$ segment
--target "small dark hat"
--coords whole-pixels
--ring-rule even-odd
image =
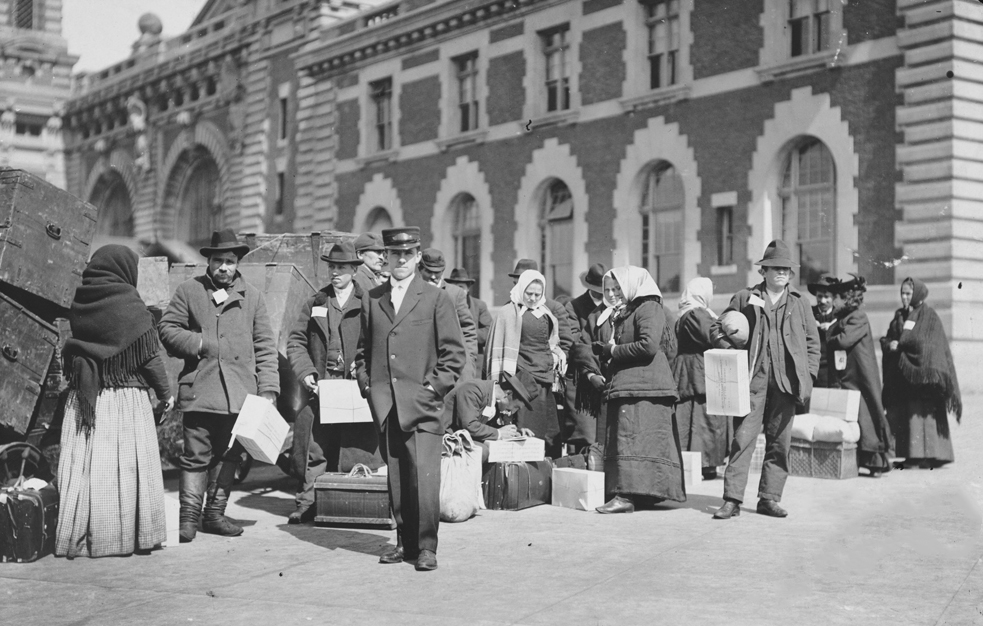
[[[808,284],[807,288],[810,293],[815,296],[818,291],[822,291],[833,292],[835,287],[842,281],[831,274],[822,274],[817,282]]]
[[[356,257],[355,249],[353,243],[346,241],[334,244],[327,255],[321,255],[321,259],[325,262],[339,264],[360,265],[364,262],[361,259]]]
[[[383,240],[381,235],[374,233],[368,232],[360,235],[354,240],[353,248],[356,252],[369,251],[374,251],[381,252],[386,250],[385,246],[383,244]]]
[[[839,280],[836,286],[832,289],[833,293],[841,294],[853,291],[866,292],[866,279],[862,276],[852,273],[848,273],[852,278],[849,280]]]
[[[502,384],[506,385],[513,390],[513,395],[521,400],[529,410],[532,408],[532,401],[533,399],[532,392],[535,388],[536,382],[529,374],[521,370],[514,375],[506,373],[503,376]]]
[[[590,266],[586,273],[581,275],[581,281],[585,288],[598,292],[602,291],[603,277],[607,270],[604,264],[597,263]]]
[[[398,228],[386,229],[382,231],[382,237],[386,249],[391,250],[408,250],[421,245],[420,229],[417,227],[404,227]]]
[[[766,248],[763,258],[754,264],[765,267],[781,267],[798,268],[799,264],[793,261],[787,245],[781,240],[773,240]]]
[[[245,255],[251,250],[247,244],[239,242],[235,234],[231,228],[227,228],[212,233],[210,245],[200,248],[200,253],[207,258],[214,254],[218,254],[228,252],[234,252],[240,260]]]
[[[475,283],[475,279],[470,278],[466,268],[454,268],[449,277],[445,278],[445,282],[455,284],[463,284],[470,285]]]
[[[435,248],[426,248],[422,253],[421,265],[428,270],[434,272],[444,271],[446,265],[443,254],[441,251]]]
[[[518,278],[525,270],[533,270],[538,271],[538,264],[535,260],[529,259],[520,259],[516,264],[513,273],[507,274],[513,278]]]

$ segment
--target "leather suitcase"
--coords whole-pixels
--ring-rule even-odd
[[[55,532],[58,518],[59,495],[57,489],[50,484],[37,491],[33,490],[0,489],[0,561],[31,562],[54,552],[56,536]]]
[[[20,170],[5,168],[0,171],[0,281],[63,309],[70,307],[76,289],[81,283],[81,275],[90,254],[90,244],[95,233],[98,213],[95,207],[27,172]]]
[[[539,505],[551,503],[552,461],[547,459],[539,462],[494,463],[486,464],[482,478],[482,487],[486,508],[493,510],[519,510]]]
[[[321,474],[315,481],[315,502],[316,510],[315,523],[333,526],[368,526],[388,528],[396,528],[391,514],[388,487],[388,480],[386,476],[350,476],[344,473],[329,473]]]
[[[4,294],[0,292],[0,426],[9,428],[19,435],[25,434],[34,414],[42,388],[58,345],[59,337],[56,329]]]

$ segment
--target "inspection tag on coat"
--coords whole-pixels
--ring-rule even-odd
[[[225,289],[221,289],[213,292],[212,296],[216,304],[221,304],[225,302],[228,298],[228,294]]]
[[[915,326],[915,321],[913,320],[906,320],[903,325],[903,329],[906,330],[912,330]]]
[[[765,303],[761,298],[754,294],[751,294],[749,298],[748,303],[753,306],[764,307]]]
[[[847,361],[847,354],[845,350],[834,350],[834,365],[836,370],[841,371],[846,369]]]
[[[321,318],[327,318],[327,308],[322,306],[313,306],[311,313],[311,317],[314,318],[320,317]]]

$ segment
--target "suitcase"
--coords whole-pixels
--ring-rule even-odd
[[[4,294],[0,292],[0,426],[9,428],[19,435],[25,434],[31,421],[59,340],[58,332],[55,327],[47,323]]]
[[[538,462],[494,463],[486,465],[482,479],[482,487],[486,508],[493,510],[519,510],[551,502],[551,493],[552,463],[550,459]]]
[[[293,264],[310,282],[319,287],[328,282],[326,263],[321,261],[320,256],[328,254],[332,246],[343,241],[353,241],[356,235],[337,231],[315,232],[308,235],[298,234],[264,234],[242,233],[237,238],[250,247],[250,251],[243,259],[243,263],[260,263]]]
[[[95,233],[98,213],[95,207],[27,172],[20,170],[5,168],[0,171],[0,281],[63,309],[70,307],[90,252],[90,244]]]
[[[342,473],[324,473],[315,480],[315,489],[316,523],[333,526],[369,526],[393,529],[395,524],[390,511],[388,480],[386,476],[352,476]]]
[[[0,490],[0,561],[31,562],[54,552],[56,536],[55,532],[58,518],[59,495],[57,489],[50,484],[39,490],[21,490],[12,488]]]

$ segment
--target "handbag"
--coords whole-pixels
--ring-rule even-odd
[[[481,450],[473,441],[468,430],[459,430],[444,435],[441,462],[440,503],[440,520],[446,522],[463,522],[475,515],[479,509],[484,508],[481,486]]]

